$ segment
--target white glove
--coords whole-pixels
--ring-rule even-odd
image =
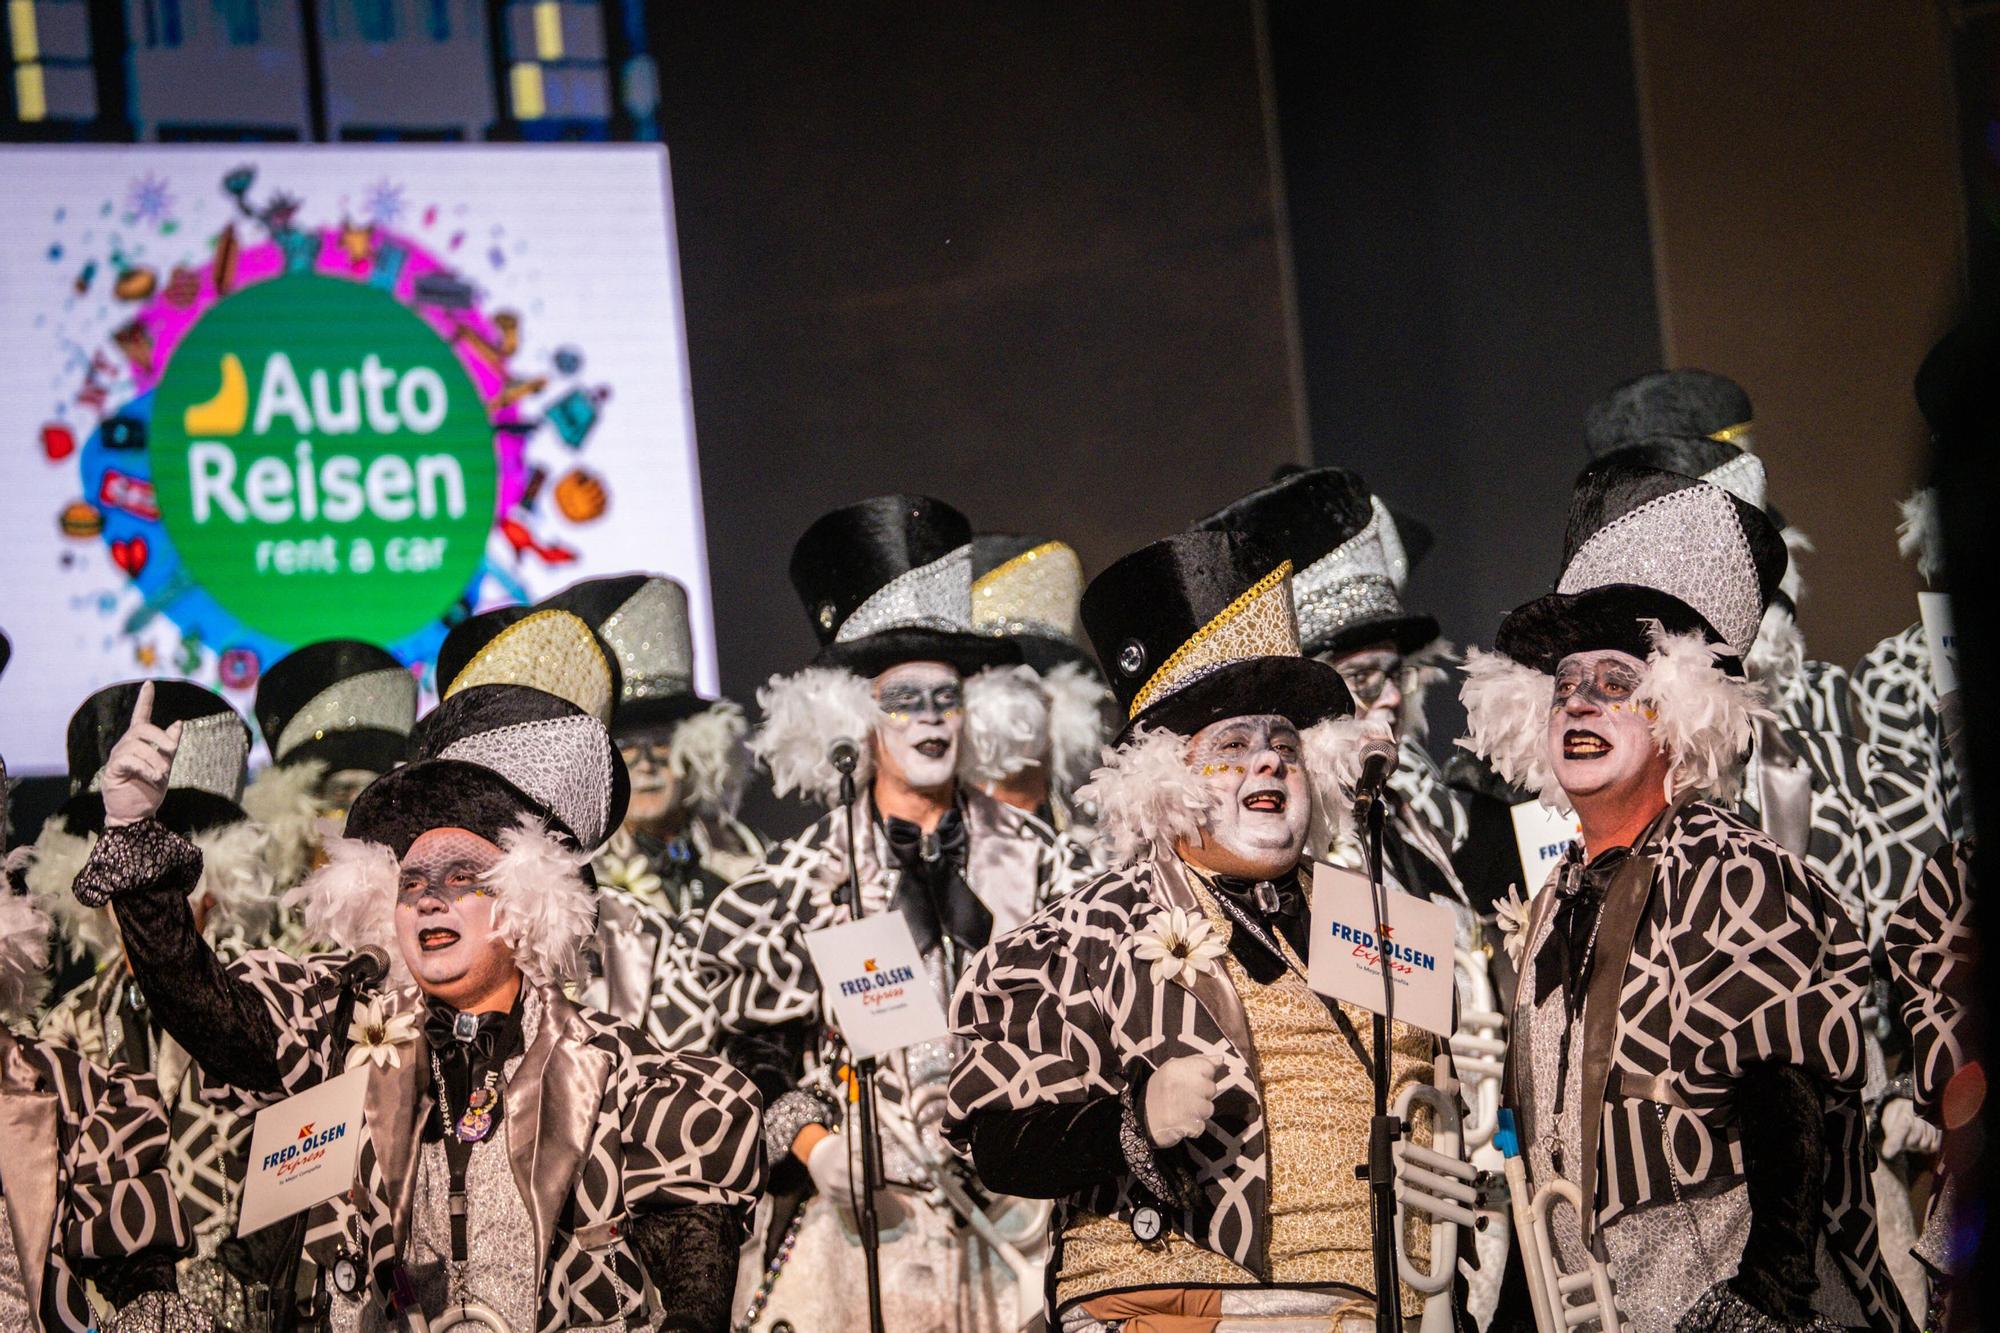
[[[1939,1128],[1917,1114],[1911,1099],[1898,1097],[1890,1100],[1884,1105],[1881,1120],[1883,1131],[1881,1154],[1884,1158],[1893,1158],[1908,1154],[1931,1157],[1941,1148],[1943,1136]]]
[[[860,1191],[862,1166],[859,1151],[855,1152],[850,1175],[849,1146],[843,1133],[828,1133],[813,1146],[806,1158],[807,1170],[817,1189],[851,1225],[858,1225],[859,1213],[857,1198]],[[875,1191],[875,1208],[878,1231],[886,1232],[900,1224],[908,1213],[896,1190],[885,1188]]]
[[[1146,1082],[1144,1094],[1144,1112],[1150,1139],[1157,1148],[1166,1149],[1200,1133],[1213,1113],[1223,1063],[1219,1058],[1202,1055],[1173,1057],[1158,1067]]]
[[[100,786],[107,829],[137,822],[156,813],[164,800],[172,764],[183,730],[178,721],[163,729],[152,725],[150,718],[155,686],[148,681],[140,686],[129,727],[113,747],[104,768]]]

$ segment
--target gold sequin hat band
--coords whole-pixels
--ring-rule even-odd
[[[1128,723],[1121,739],[1139,725],[1158,725],[1189,734],[1220,718],[1250,714],[1281,714],[1301,727],[1352,712],[1352,702],[1337,670],[1300,655],[1291,594],[1289,561],[1261,569],[1261,549],[1243,534],[1226,529],[1184,532],[1122,558],[1090,584],[1082,598],[1082,618]]]
[[[511,607],[483,613],[453,627],[437,657],[441,701],[475,685],[502,684],[526,686],[565,699],[608,727],[618,686],[616,670],[596,635],[581,618],[565,610]]]

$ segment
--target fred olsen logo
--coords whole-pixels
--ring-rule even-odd
[[[875,959],[866,959],[863,964],[863,973],[859,976],[840,980],[839,990],[842,995],[860,998],[865,1006],[887,1005],[901,1000],[916,977],[915,970],[906,966],[879,968]]]
[[[345,1137],[347,1126],[345,1121],[320,1129],[315,1122],[304,1123],[300,1128],[293,1143],[266,1155],[260,1168],[265,1171],[276,1171],[280,1177],[288,1176],[321,1157],[329,1144]]]
[[[1435,955],[1403,945],[1393,939],[1393,928],[1388,922],[1378,923],[1373,931],[1352,926],[1336,920],[1330,925],[1331,938],[1351,946],[1352,956],[1372,968],[1379,966],[1379,960],[1386,955],[1391,973],[1413,975],[1418,972],[1435,973],[1438,969],[1438,961]]]
[[[461,595],[480,565],[495,512],[497,471],[491,422],[477,389],[452,348],[421,316],[372,286],[320,275],[296,275],[242,288],[208,311],[177,346],[154,395],[152,435],[153,479],[159,516],[190,574],[244,623],[285,642],[315,638],[330,599],[341,605],[349,634],[391,643],[435,618]]]

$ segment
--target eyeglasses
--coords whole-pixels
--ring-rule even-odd
[[[1374,704],[1392,683],[1400,683],[1405,667],[1403,660],[1398,657],[1385,661],[1361,661],[1337,664],[1337,668],[1358,705],[1367,706]]]

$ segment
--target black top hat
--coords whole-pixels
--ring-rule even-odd
[[[155,679],[151,723],[162,728],[182,722],[181,738],[169,773],[167,791],[156,819],[186,837],[246,818],[240,804],[251,737],[249,727],[225,700],[197,682],[180,679]],[[98,786],[111,750],[128,729],[143,680],[111,685],[92,694],[71,718],[66,738],[72,794],[59,812],[71,833],[102,833],[105,809]]]
[[[788,570],[822,646],[813,665],[839,667],[869,678],[903,662],[935,660],[951,664],[962,673],[1020,661],[1018,650],[1009,641],[975,633],[971,623],[972,532],[967,518],[944,502],[917,495],[878,496],[831,512],[814,522],[796,544]]]
[[[286,765],[320,760],[330,772],[351,769],[382,774],[403,760],[416,714],[418,695],[416,677],[392,655],[376,645],[357,640],[339,639],[311,643],[290,653],[264,672],[256,688],[254,712],[275,764]]]
[[[1278,714],[1300,727],[1352,713],[1353,703],[1336,668],[1300,654],[1286,562],[1271,563],[1262,548],[1233,530],[1191,530],[1155,543],[1122,558],[1092,581],[1083,594],[1081,615],[1127,722],[1117,738],[1120,744],[1141,724],[1191,735],[1216,720],[1249,714]]]
[[[522,685],[555,694],[609,725],[619,688],[617,660],[582,618],[562,608],[519,606],[498,607],[467,618],[450,630],[439,650],[435,669],[439,699],[447,700],[461,690],[484,684]]]
[[[1741,659],[1755,638],[1761,618],[1787,567],[1788,557],[1780,532],[1761,509],[1717,486],[1681,474],[1610,459],[1585,473],[1573,494],[1564,547],[1563,569],[1556,591],[1521,606],[1504,619],[1495,640],[1499,652],[1547,673],[1572,652],[1614,648],[1644,660],[1652,651],[1645,620],[1658,620],[1669,633],[1697,632]]]
[[[1658,435],[1614,449],[1587,464],[1576,479],[1579,486],[1592,474],[1610,465],[1633,465],[1673,472],[1718,486],[1754,507],[1769,510],[1766,493],[1766,470],[1759,456],[1738,446],[1706,436]]]
[[[1339,654],[1386,641],[1408,654],[1434,641],[1440,629],[1434,618],[1406,611],[1400,599],[1410,565],[1396,519],[1357,475],[1344,469],[1324,468],[1293,472],[1245,496],[1193,525],[1198,530],[1226,529],[1241,532],[1261,550],[1268,565],[1290,560],[1301,650],[1310,655]]]
[[[614,703],[611,729],[616,739],[637,741],[662,735],[683,719],[708,707],[711,702],[695,693],[693,647],[686,590],[679,582],[661,575],[631,574],[582,580],[539,602],[539,607],[567,610],[582,619],[608,648],[617,668],[620,690]]]
[[[1690,369],[1654,371],[1623,382],[1591,406],[1586,414],[1585,433],[1588,450],[1595,457],[1658,435],[1705,436],[1725,442],[1747,443],[1754,417],[1748,394],[1735,381],[1705,370]]]
[[[1099,675],[1095,660],[1080,640],[1079,604],[1084,584],[1081,562],[1073,548],[1058,540],[1008,534],[982,534],[974,539],[972,565],[972,624],[979,633],[1008,639],[1017,647],[1025,664],[1044,673],[1063,663],[1073,663]]]
[[[357,796],[349,811],[344,835],[386,845],[400,857],[423,832],[439,828],[465,828],[495,843],[526,814],[547,820],[558,839],[579,850],[593,850],[621,823],[629,794],[629,776],[603,722],[565,699],[524,685],[490,684],[466,687],[425,716],[412,734],[412,761],[375,780]]]

